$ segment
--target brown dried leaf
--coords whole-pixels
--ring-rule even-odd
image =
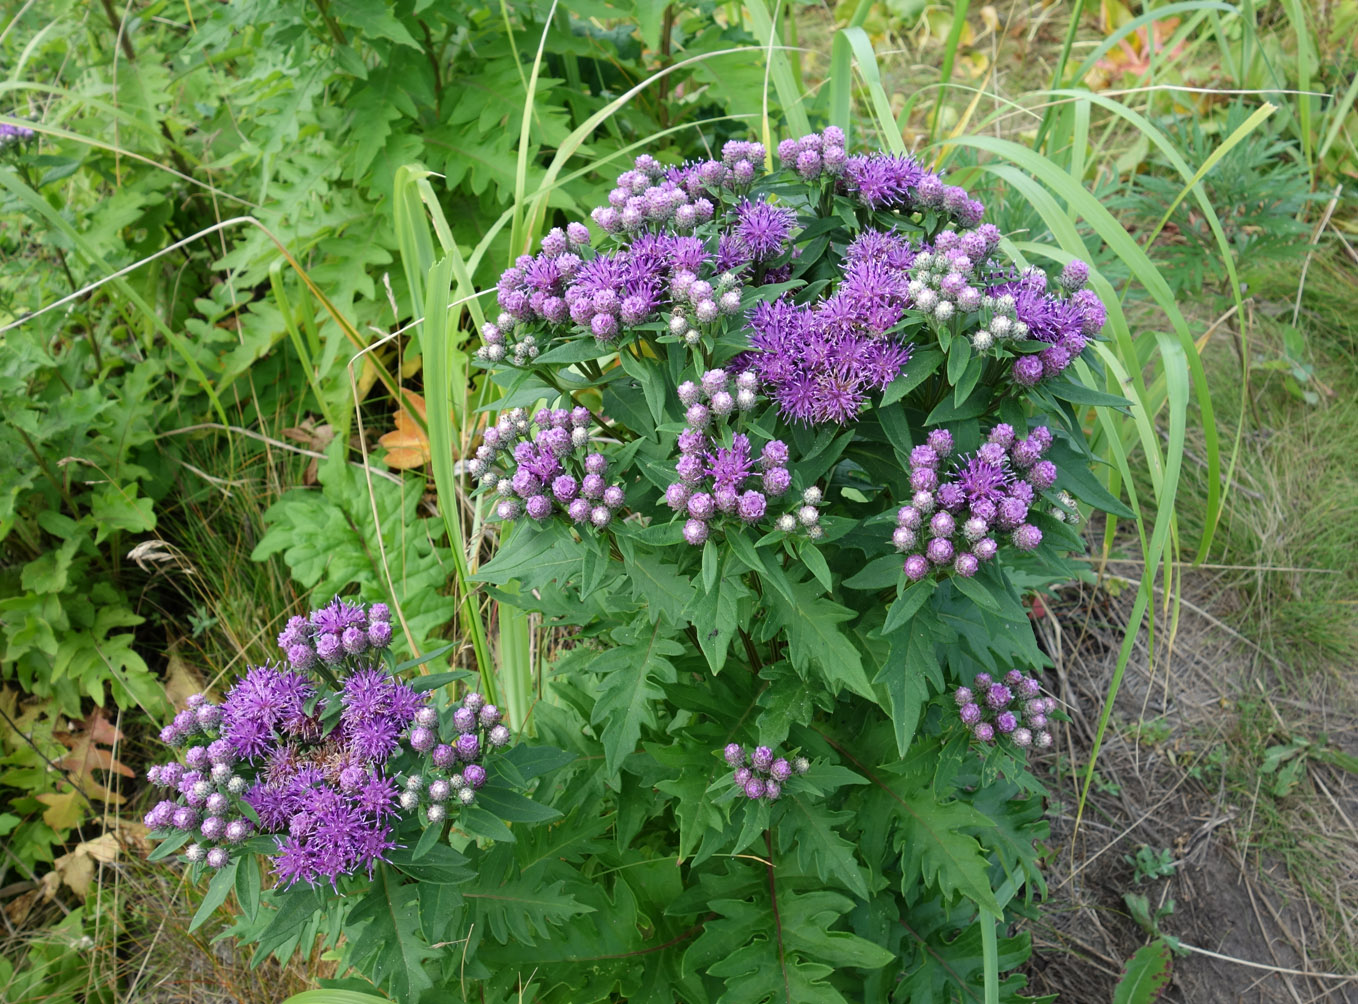
[[[20,894],[5,906],[5,914],[9,921],[17,928],[22,928],[38,899],[41,895],[50,900],[51,896],[44,896],[45,888],[41,886]]]
[[[308,448],[322,453],[333,440],[335,433],[334,427],[326,423],[318,424],[314,416],[308,416],[296,427],[291,427],[283,430],[283,436],[297,442]]]
[[[168,653],[166,678],[164,686],[168,701],[175,707],[183,707],[190,695],[202,692],[204,688],[201,678],[193,668],[181,656],[177,648],[172,647]]]
[[[421,467],[432,459],[427,437],[407,406],[417,412],[421,420],[426,417],[426,406],[423,397],[412,392],[403,392],[403,400],[395,418],[395,429],[379,438],[379,444],[388,450],[382,461],[389,467],[395,469],[409,469]]]
[[[107,832],[96,838],[77,845],[71,852],[54,860],[52,874],[59,876],[61,881],[82,899],[89,893],[97,863],[112,864],[117,860],[122,848],[115,833]],[[44,875],[44,892],[49,898],[56,893],[52,882]]]
[[[134,771],[114,758],[111,749],[104,749],[103,745],[111,746],[122,739],[122,735],[104,716],[102,710],[95,710],[75,732],[53,734],[70,750],[70,754],[59,761],[59,765],[68,771],[71,779],[85,795],[117,805],[124,801],[124,797],[113,791],[93,773],[96,769],[126,777],[135,777]]]

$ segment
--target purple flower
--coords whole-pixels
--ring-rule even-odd
[[[784,494],[789,490],[791,483],[791,474],[785,467],[772,467],[763,472],[761,482],[764,489],[770,495],[779,496]]]
[[[728,765],[735,768],[743,765],[745,758],[745,753],[742,746],[736,743],[731,743],[726,746],[723,751],[723,757]]]
[[[952,559],[954,551],[952,543],[945,538],[933,538],[926,547],[926,554],[930,562],[937,565],[945,564]]]
[[[458,736],[455,745],[458,758],[465,762],[472,762],[480,755],[480,743],[476,733],[465,733]]]
[[[753,468],[748,437],[738,433],[733,438],[733,444],[731,448],[720,447],[714,452],[709,451],[705,454],[706,464],[705,473],[711,478],[716,489],[728,488],[736,491],[750,474]]]
[[[923,578],[928,572],[929,565],[927,560],[923,555],[913,554],[906,558],[903,567],[905,575],[912,581],[917,581]]]
[[[1030,524],[1023,524],[1014,531],[1012,537],[1012,542],[1017,549],[1025,551],[1034,550],[1041,544],[1042,534],[1039,528]]]
[[[693,518],[686,521],[682,531],[685,541],[694,546],[700,546],[708,539],[709,531],[708,524],[701,519]]]
[[[744,521],[750,523],[756,522],[764,516],[766,509],[766,500],[764,495],[757,491],[745,491],[740,497],[737,506],[738,515]]]
[[[909,155],[875,154],[849,156],[846,160],[842,180],[847,190],[871,209],[909,206],[911,202],[911,192],[925,176],[925,170]]]
[[[973,577],[979,568],[979,562],[976,556],[969,552],[963,552],[958,554],[954,562],[954,571],[959,575],[965,578]]]
[[[369,625],[367,638],[370,645],[376,649],[384,649],[389,645],[392,635],[392,630],[390,624],[384,621],[375,621]]]
[[[1027,472],[1026,479],[1039,491],[1050,489],[1055,483],[1057,476],[1057,469],[1052,462],[1044,460],[1037,463]]]
[[[1015,360],[1012,369],[1012,376],[1015,382],[1024,387],[1032,387],[1041,381],[1044,372],[1041,359],[1032,355],[1022,355]]]
[[[796,213],[790,209],[776,207],[764,201],[751,202],[747,200],[736,207],[735,236],[754,260],[770,259],[779,255],[790,236],[796,221]]]
[[[1001,683],[992,683],[986,689],[986,702],[989,707],[998,710],[1008,705],[1012,699],[1012,693],[1008,687]]]
[[[982,716],[981,708],[975,702],[968,702],[959,707],[959,716],[962,722],[968,725],[974,725],[980,721]]]
[[[757,746],[753,752],[751,759],[753,768],[758,771],[767,771],[773,762],[774,756],[772,749],[765,746]]]
[[[752,800],[761,798],[765,793],[765,781],[758,777],[751,777],[744,783],[743,787],[745,795]]]
[[[464,768],[462,773],[466,783],[474,789],[478,789],[483,786],[487,778],[486,770],[479,764],[475,763],[471,763]]]
[[[1058,281],[1063,288],[1072,293],[1081,289],[1087,283],[1089,276],[1089,268],[1088,264],[1078,259],[1073,259],[1064,267]]]

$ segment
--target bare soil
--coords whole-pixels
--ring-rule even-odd
[[[1132,585],[1113,597],[1103,590],[1073,584],[1036,624],[1057,669],[1053,687],[1071,716],[1052,770],[1050,893],[1039,921],[1030,925],[1035,951],[1028,968],[1032,991],[1059,994],[1061,1002],[1111,1001],[1124,962],[1152,937],[1132,919],[1123,894],[1140,892],[1154,908],[1173,902],[1174,910],[1161,921],[1161,932],[1235,962],[1192,952],[1174,961],[1172,981],[1160,999],[1170,1004],[1358,1002],[1358,919],[1358,777],[1312,757],[1291,790],[1280,798],[1271,793],[1279,778],[1247,760],[1273,744],[1327,735],[1330,747],[1352,753],[1358,746],[1358,694],[1348,674],[1303,680],[1229,626],[1237,598],[1216,588],[1210,572],[1189,572],[1182,583],[1184,603],[1171,645],[1160,605],[1154,659],[1143,627],[1122,680],[1085,810],[1076,828],[1080,784],[1133,600]],[[1138,881],[1127,859],[1140,845],[1173,852],[1173,875]],[[1129,565],[1110,569],[1134,579],[1140,570]],[[1354,973],[1349,979],[1326,978],[1315,973]]]

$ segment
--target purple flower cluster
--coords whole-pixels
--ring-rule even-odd
[[[990,674],[982,672],[975,676],[972,687],[958,687],[953,696],[962,722],[976,739],[984,743],[994,742],[998,736],[1006,736],[1021,748],[1033,746],[1044,750],[1052,745],[1048,716],[1055,708],[1055,699],[1040,695],[1040,683],[1033,677],[1027,676],[1019,670],[1011,670],[999,681],[995,681]]]
[[[623,484],[607,482],[609,462],[602,453],[588,452],[590,412],[582,406],[572,409],[539,409],[531,419],[521,407],[509,411],[483,433],[483,441],[469,465],[469,473],[498,495],[494,511],[499,519],[509,521],[525,515],[540,523],[560,513],[577,525],[591,525],[601,530],[608,526],[626,499]]]
[[[732,273],[724,271],[712,282],[699,278],[696,270],[683,268],[675,272],[669,286],[669,293],[672,305],[668,331],[692,348],[701,342],[702,333],[697,326],[712,324],[722,317],[733,315],[740,310],[741,292]]]
[[[889,332],[903,319],[909,300],[909,268],[916,256],[908,241],[896,235],[868,229],[848,247],[844,277],[833,294],[810,305],[798,305],[785,298],[757,304],[749,316],[749,341],[753,351],[741,357],[741,363],[755,370],[785,420],[816,424],[832,422],[842,424],[854,419],[870,393],[883,390],[901,371],[910,357],[910,348]]]
[[[944,185],[941,176],[927,170],[911,156],[878,152],[847,157],[840,186],[850,195],[869,209],[893,209],[907,211],[933,210],[948,214],[962,227],[973,227],[980,223],[984,213],[984,204],[971,198],[963,187]]]
[[[810,762],[804,755],[791,758],[775,757],[773,750],[765,746],[757,746],[751,752],[735,742],[726,746],[722,752],[723,760],[733,769],[732,780],[749,800],[763,799],[771,803],[780,798],[785,784],[792,776],[805,774],[811,766]]]
[[[677,513],[688,516],[683,529],[685,541],[699,547],[708,539],[712,522],[724,516],[734,517],[746,524],[756,524],[766,517],[769,497],[782,497],[791,487],[787,446],[779,440],[767,441],[756,460],[749,437],[736,431],[727,439],[722,435],[730,419],[755,407],[757,377],[750,371],[741,372],[733,381],[723,369],[705,371],[697,382],[686,381],[677,389],[688,425],[678,437],[679,459],[676,465],[677,480],[667,487],[664,501]]]
[[[469,805],[475,802],[475,792],[485,784],[488,775],[484,763],[488,754],[509,744],[512,736],[498,709],[477,692],[471,692],[443,719],[431,708],[420,708],[407,741],[416,751],[426,755],[427,764],[421,772],[407,777],[399,801],[402,811],[413,811],[422,804],[427,825],[439,825],[447,819],[449,805]]]
[[[819,134],[813,133],[805,136],[798,140],[788,139],[778,144],[777,153],[783,167],[794,172],[805,182],[814,182],[824,179],[837,179],[843,175],[848,160],[845,135],[841,129],[831,125]]]
[[[1088,265],[1076,259],[1066,266],[1058,281],[1059,293],[1048,292],[1046,273],[1034,267],[1016,275],[1012,271],[1004,280],[987,286],[982,304],[993,312],[989,324],[972,334],[972,345],[982,351],[1003,340],[1037,340],[1048,345],[1038,353],[1021,355],[1013,362],[1012,377],[1017,384],[1028,388],[1059,374],[1083,352],[1089,340],[1101,330],[1107,318],[1106,309],[1096,293],[1084,286],[1088,276]]]
[[[915,309],[939,322],[947,322],[955,316],[968,314],[979,310],[983,302],[983,293],[973,283],[998,245],[1001,235],[997,228],[990,224],[984,224],[972,230],[961,232],[946,230],[938,234],[931,248],[921,249],[911,263],[911,271],[907,289],[911,304]],[[973,336],[973,345],[977,344],[978,334]]]
[[[25,126],[13,125],[6,123],[0,123],[0,152],[10,146],[16,146],[31,140],[35,135],[34,130]]]
[[[758,142],[732,140],[723,145],[721,160],[705,160],[667,167],[645,153],[637,158],[632,169],[621,174],[608,197],[609,204],[592,210],[591,216],[599,227],[609,234],[629,234],[644,230],[669,228],[681,232],[689,232],[698,224],[710,221],[718,210],[711,197],[720,198],[720,190],[743,191],[764,170],[765,148]]]
[[[378,603],[367,609],[337,597],[329,604],[313,612],[309,618],[293,616],[278,637],[278,644],[293,669],[307,670],[318,661],[328,665],[336,665],[348,658],[362,657],[371,650],[387,649],[391,639],[390,612],[386,604]]]
[[[181,759],[151,768],[147,778],[154,784],[176,790],[179,798],[162,800],[145,817],[150,829],[196,833],[198,840],[187,849],[186,858],[220,868],[228,862],[231,849],[258,830],[275,837],[277,852],[273,861],[279,884],[336,882],[340,876],[371,869],[393,845],[392,820],[397,808],[397,788],[386,772],[387,761],[400,749],[400,738],[424,706],[425,697],[380,669],[357,669],[348,676],[336,696],[341,710],[337,720],[322,720],[327,702],[300,673],[265,666],[251,669],[235,683],[219,706],[196,694],[161,735],[170,744],[187,746]],[[336,614],[335,603],[318,613]]]
[[[688,233],[697,225],[712,219],[716,208],[708,196],[708,189],[722,185],[729,179],[730,171],[724,164],[714,161],[668,169],[649,155],[644,154],[635,159],[634,167],[618,176],[615,188],[608,194],[608,205],[593,209],[591,216],[599,227],[609,234],[636,233],[648,228],[657,229],[668,227]]]
[[[910,455],[912,500],[897,511],[892,542],[897,551],[907,555],[902,569],[909,580],[919,581],[935,570],[947,569],[968,578],[999,551],[994,531],[1008,532],[1011,544],[1020,551],[1034,550],[1042,541],[1041,531],[1026,520],[1037,493],[1053,488],[1057,475],[1055,464],[1041,458],[1053,440],[1046,427],[1036,427],[1027,438],[1018,439],[1012,427],[1002,423],[992,429],[987,441],[971,457],[957,457],[950,472],[939,475],[944,460],[953,453],[952,435],[945,430],[933,430],[924,444],[914,448]]]

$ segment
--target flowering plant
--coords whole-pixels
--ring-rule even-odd
[[[976,199],[908,156],[853,152],[839,128],[779,143],[776,152],[734,139],[713,159],[669,165],[643,154],[591,216],[552,231],[502,275],[478,359],[502,409],[467,468],[501,530],[497,554],[478,574],[497,598],[571,628],[533,715],[566,746],[603,762],[570,783],[559,805],[601,800],[579,825],[613,835],[614,847],[584,851],[562,879],[582,902],[623,903],[639,927],[596,936],[587,917],[567,923],[552,943],[582,948],[503,953],[499,965],[522,968],[554,959],[538,990],[540,1000],[664,999],[700,1000],[948,1000],[982,994],[985,947],[1009,969],[1026,957],[1027,939],[1002,927],[1040,896],[1041,786],[1029,762],[1053,744],[1060,711],[1024,604],[1025,595],[1078,575],[1082,506],[1130,514],[1094,479],[1077,406],[1116,404],[1077,381],[1075,363],[1098,370],[1090,345],[1106,319],[1085,262],[1061,260],[1053,277],[1015,257]],[[681,866],[662,877],[644,869],[587,893],[587,875],[663,860]],[[586,490],[570,457],[594,458],[599,475]],[[1023,980],[1012,974],[999,987],[1001,1000],[1017,999]],[[501,460],[516,435],[514,473]]]
[[[194,694],[159,736],[177,755],[149,769],[148,780],[164,794],[143,820],[160,843],[152,859],[179,853],[188,867],[213,874],[207,896],[192,925],[196,928],[233,890],[242,911],[232,933],[260,944],[261,958],[305,934],[327,933],[330,941],[366,918],[376,918],[375,935],[342,945],[347,961],[379,975],[398,994],[414,994],[432,984],[422,968],[402,964],[420,917],[412,912],[417,884],[453,885],[473,875],[463,851],[514,837],[504,821],[546,821],[560,813],[519,793],[533,778],[573,759],[557,749],[510,746],[512,735],[499,710],[475,690],[442,708],[430,698],[469,673],[459,672],[401,678],[419,662],[396,665],[389,652],[392,634],[387,604],[359,605],[338,598],[309,617],[292,617],[278,639],[283,664],[252,667],[235,681],[219,704]]]
[[[464,468],[479,515],[499,527],[496,553],[474,576],[491,600],[537,614],[553,641],[527,724],[545,744],[484,756],[500,740],[474,695],[438,713],[409,686],[368,667],[341,679],[333,659],[364,659],[380,617],[298,625],[271,685],[293,693],[259,727],[262,758],[278,757],[317,714],[332,725],[280,779],[255,766],[237,811],[273,836],[274,909],[248,910],[234,931],[279,955],[323,935],[361,975],[402,1001],[934,1001],[1020,998],[1022,976],[994,977],[1026,958],[1028,938],[1006,927],[1041,896],[1042,787],[1033,770],[1061,718],[1024,596],[1079,575],[1077,519],[1088,505],[1130,515],[1093,477],[1078,407],[1117,403],[1074,379],[1105,319],[1083,262],[1064,261],[1055,280],[1015,257],[976,199],[908,156],[854,152],[838,128],[778,144],[730,140],[717,158],[669,166],[643,154],[590,217],[552,229],[498,281],[498,315],[482,329],[474,374],[495,401]],[[297,796],[345,807],[353,847],[316,836],[327,822]],[[289,675],[309,666],[335,679],[302,687]],[[261,783],[289,805],[246,797]],[[213,723],[217,744],[241,726]],[[177,828],[180,805],[156,811]]]

